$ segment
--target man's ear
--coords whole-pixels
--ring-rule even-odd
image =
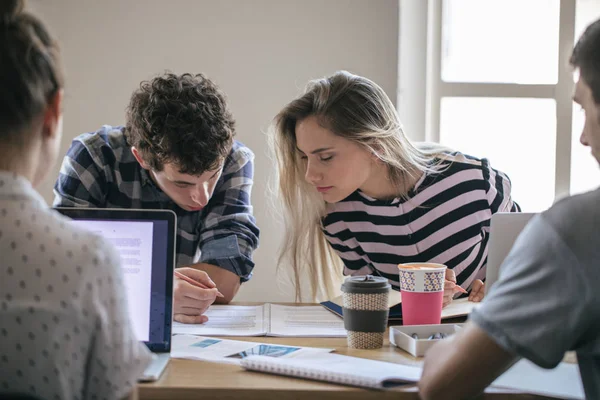
[[[144,161],[139,151],[133,146],[131,147],[131,151],[135,158],[143,169],[149,170],[151,169],[149,165]]]
[[[42,129],[42,133],[46,139],[54,139],[61,134],[62,112],[62,105],[64,92],[61,88],[50,98],[44,112]]]

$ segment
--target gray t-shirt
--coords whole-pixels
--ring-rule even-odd
[[[129,394],[136,386],[137,380],[151,359],[148,349],[135,338],[127,310],[127,300],[118,253],[109,243],[100,237],[70,224],[69,220],[51,210],[26,179],[0,170],[0,399],[7,393],[22,393],[45,399],[119,399]]]
[[[528,359],[544,368],[553,368],[562,360],[566,351],[576,350],[583,383],[587,398],[600,399],[600,295],[598,289],[600,278],[600,189],[560,201],[547,211],[535,217],[522,232],[500,270],[500,277],[479,309],[473,312],[471,319],[491,336],[497,343],[508,351]]]

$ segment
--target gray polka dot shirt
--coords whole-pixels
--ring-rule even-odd
[[[135,387],[136,381],[150,361],[150,355],[146,347],[135,338],[128,316],[119,256],[113,248],[101,238],[71,225],[68,220],[51,210],[26,179],[0,170],[0,394],[10,392],[29,394],[46,399],[112,399],[125,397]]]

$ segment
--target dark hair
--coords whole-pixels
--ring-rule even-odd
[[[0,5],[0,138],[23,142],[24,138],[21,134],[44,109],[53,95],[64,86],[64,74],[60,59],[58,43],[51,36],[42,22],[31,14],[24,11],[24,2],[17,0],[1,0]]]
[[[127,109],[127,119],[125,134],[129,144],[139,150],[144,160],[153,170],[161,171],[165,163],[174,163],[181,173],[196,175],[218,168],[230,151],[234,134],[234,120],[227,107],[225,96],[213,82],[201,74],[194,75],[188,74],[178,75],[166,73],[149,81],[144,81],[134,93]]]
[[[600,104],[600,20],[597,20],[586,28],[584,32],[577,42],[570,58],[570,63],[575,67],[579,68],[581,76],[591,90],[595,103]]]

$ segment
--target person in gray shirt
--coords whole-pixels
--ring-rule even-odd
[[[533,218],[521,234],[501,267],[500,278],[480,307],[474,311],[465,327],[453,338],[438,343],[427,352],[422,377],[419,383],[420,395],[422,399],[453,398],[467,398],[478,394],[521,357],[528,359],[543,368],[553,368],[561,362],[566,351],[576,351],[586,398],[600,399],[600,296],[594,291],[600,280],[600,188],[590,192],[562,200],[545,212]],[[585,111],[585,124],[580,140],[582,144],[591,148],[592,154],[600,164],[600,19],[588,27],[575,46],[569,62],[580,71],[573,98]]]

